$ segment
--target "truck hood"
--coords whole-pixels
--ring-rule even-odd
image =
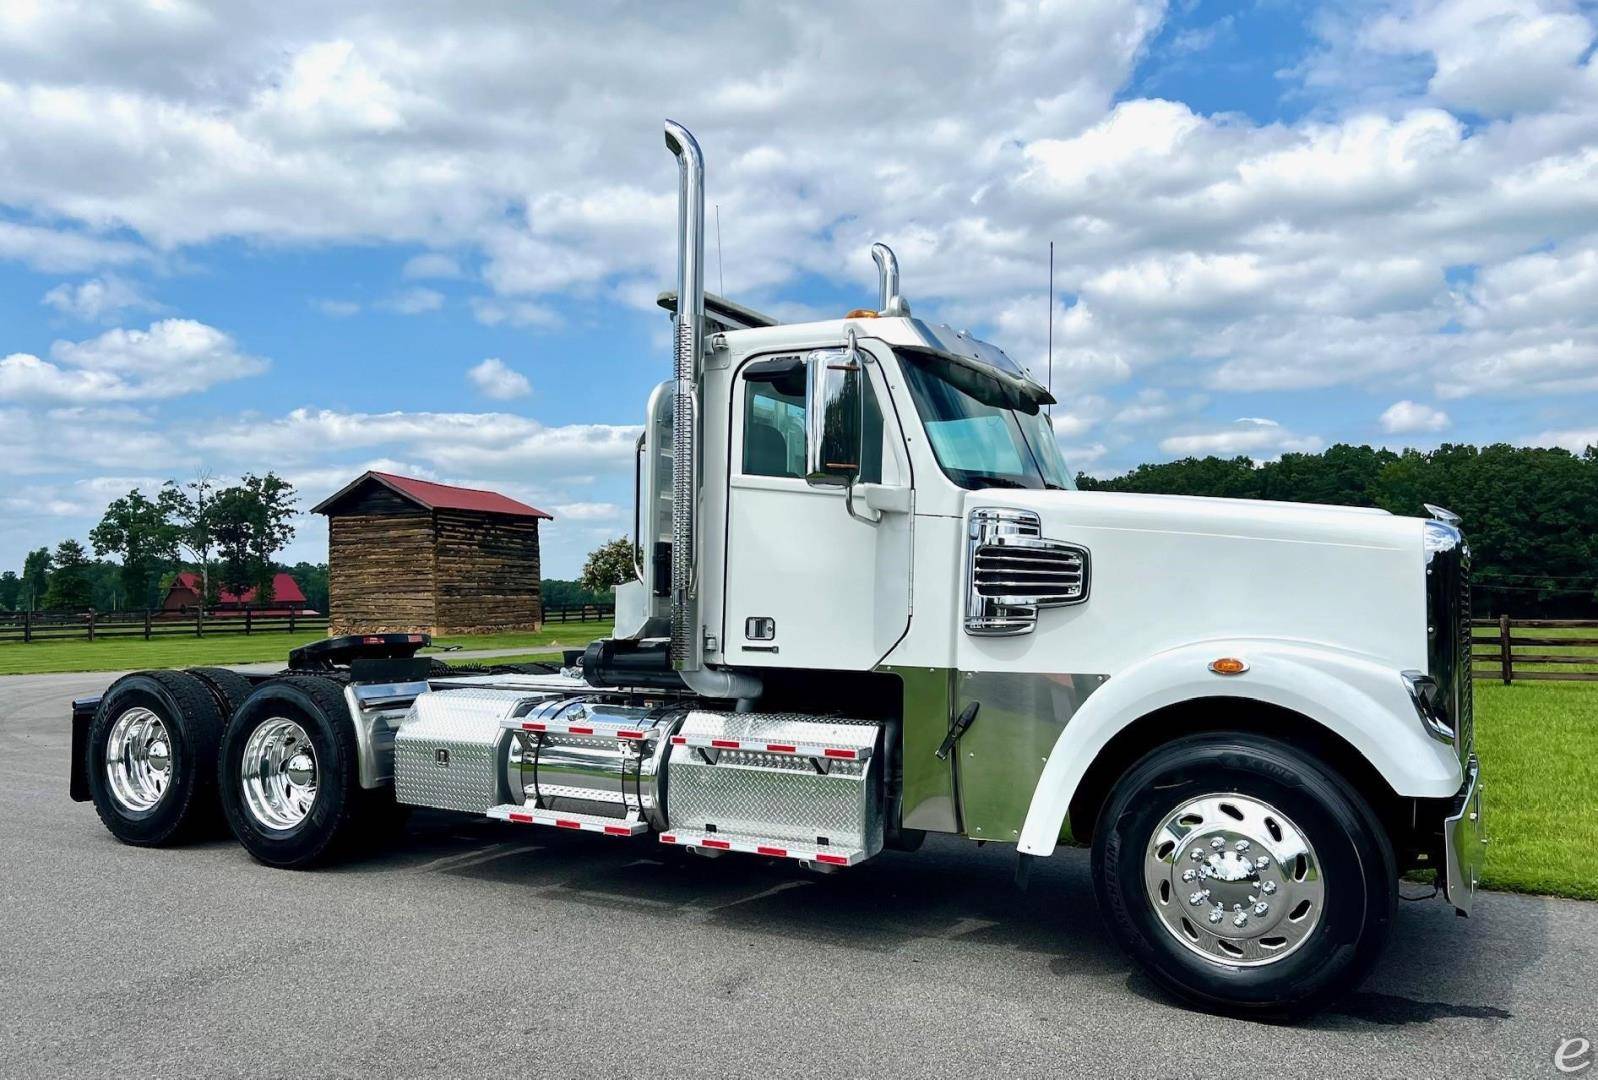
[[[1424,519],[1394,516],[1382,509],[1326,504],[1117,492],[992,489],[972,492],[967,499],[968,507],[999,505],[1034,510],[1048,523],[1109,528],[1166,529],[1178,532],[1304,542],[1384,547],[1418,552]]]

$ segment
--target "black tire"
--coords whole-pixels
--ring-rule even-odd
[[[186,671],[206,684],[216,698],[225,722],[238,709],[254,690],[254,684],[238,673],[225,668],[209,667],[196,667]]]
[[[1248,1017],[1292,1019],[1320,1009],[1358,985],[1378,958],[1390,932],[1398,896],[1397,865],[1387,833],[1365,800],[1339,775],[1291,745],[1250,733],[1216,733],[1191,736],[1157,748],[1129,769],[1111,793],[1094,838],[1092,860],[1098,904],[1114,936],[1138,964],[1164,988],[1205,1009]],[[1163,922],[1145,884],[1144,864],[1161,824],[1193,798],[1227,792],[1261,801],[1289,818],[1313,846],[1324,891],[1318,923],[1291,952],[1261,966],[1230,965],[1181,944]]]
[[[252,856],[265,865],[301,870],[348,854],[370,826],[384,792],[367,792],[359,786],[357,747],[340,684],[324,677],[298,676],[272,680],[257,687],[229,721],[222,742],[219,770],[223,810],[236,837]],[[251,812],[244,794],[243,757],[250,736],[266,721],[278,718],[291,719],[305,731],[315,757],[315,796],[301,821],[289,828],[275,829]]]
[[[203,681],[179,671],[146,671],[123,676],[106,691],[90,724],[85,765],[92,801],[105,827],[122,842],[139,846],[164,846],[180,843],[215,830],[219,817],[216,792],[216,762],[224,719],[214,695]],[[169,747],[169,779],[157,802],[145,809],[125,804],[113,788],[107,769],[107,745],[118,720],[136,708],[152,712],[166,729]]]

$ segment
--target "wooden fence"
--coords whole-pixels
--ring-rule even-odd
[[[247,608],[239,612],[222,614],[178,613],[156,610],[105,612],[50,612],[0,613],[0,643],[25,643],[68,640],[115,640],[281,633],[291,634],[325,632],[329,621],[325,615],[275,612],[261,614]]]
[[[1506,615],[1494,620],[1472,622],[1472,647],[1473,675],[1474,679],[1501,679],[1506,686],[1517,680],[1537,681],[1598,682],[1598,620],[1564,620],[1512,619]]]
[[[551,623],[582,622],[614,618],[615,608],[613,604],[592,604],[573,607],[546,607],[543,612],[543,620],[545,624]]]

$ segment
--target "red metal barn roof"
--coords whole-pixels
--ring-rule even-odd
[[[288,572],[278,572],[273,579],[274,604],[284,603],[305,604],[306,599],[297,582]],[[218,604],[254,604],[258,589],[248,588],[240,595],[224,589],[218,593]],[[200,574],[193,572],[180,572],[174,579],[173,588],[180,587],[198,595],[201,585]]]
[[[552,519],[552,514],[492,491],[443,484],[369,470],[354,481],[314,507],[312,513],[325,513],[345,496],[369,480],[378,483],[425,509],[448,509],[497,514],[511,517]]]

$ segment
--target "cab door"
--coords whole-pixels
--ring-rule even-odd
[[[869,509],[863,486],[852,491],[854,516],[845,502],[852,497],[844,488],[812,486],[805,481],[807,433],[803,354],[752,359],[741,366],[733,388],[727,525],[725,597],[721,655],[731,665],[869,670],[906,634],[911,614],[912,513]],[[897,420],[879,404],[889,400],[879,362],[867,355],[861,484],[909,487],[908,457]]]

